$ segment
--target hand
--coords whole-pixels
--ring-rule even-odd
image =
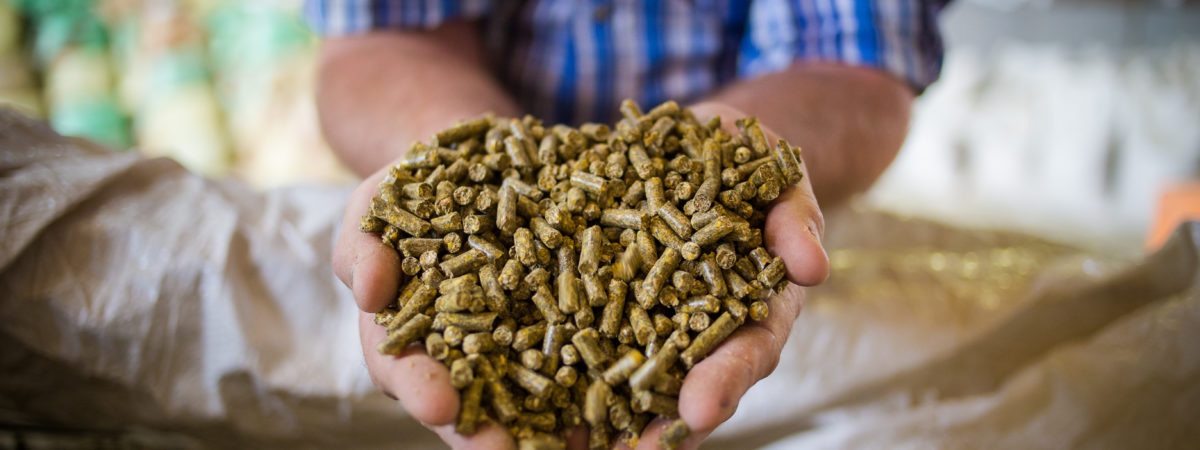
[[[453,430],[459,405],[458,393],[449,382],[449,371],[440,363],[427,356],[422,349],[410,348],[398,358],[378,353],[375,348],[386,336],[386,329],[373,323],[373,315],[390,303],[399,286],[400,260],[398,254],[375,236],[358,231],[358,224],[386,171],[386,167],[366,178],[351,194],[333,255],[335,275],[351,289],[360,309],[360,338],[366,363],[373,382],[386,394],[400,401],[405,410],[454,448],[512,448],[516,446],[504,429],[494,424],[482,427],[472,436],[461,436]],[[688,374],[680,395],[680,414],[693,431],[683,447],[694,448],[720,424],[732,416],[742,395],[756,382],[773,372],[804,299],[803,289],[793,285],[769,301],[770,315],[766,321],[744,325]],[[790,282],[804,286],[812,286],[824,280],[828,273],[828,261],[820,243],[824,222],[811,188],[806,165],[801,166],[806,175],[799,185],[790,187],[775,201],[767,217],[765,238],[769,250],[785,259]],[[719,104],[703,104],[692,108],[699,117],[721,114],[724,126],[732,128],[734,119],[745,115],[738,110]],[[654,448],[668,421],[659,418],[646,428],[637,448]],[[586,435],[577,429],[569,442],[586,445]],[[763,127],[770,142],[775,142],[777,135]]]
[[[378,193],[377,186],[386,173],[386,166],[365,179],[351,194],[333,253],[333,268],[339,279],[351,289],[361,311],[359,317],[360,339],[365,361],[373,383],[387,395],[398,400],[410,415],[438,435],[453,448],[503,449],[516,447],[506,430],[494,424],[479,428],[472,436],[463,436],[456,433],[454,428],[459,407],[459,395],[450,382],[448,368],[426,355],[424,349],[409,348],[398,357],[380,354],[375,347],[386,338],[386,330],[373,322],[373,315],[393,300],[399,284],[400,260],[398,253],[380,241],[379,237],[359,231],[358,226],[361,217],[367,210],[371,200]]]
[[[747,322],[710,355],[695,366],[686,376],[679,398],[679,413],[693,432],[681,448],[696,448],[715,428],[733,415],[741,398],[752,385],[772,372],[778,363],[792,326],[800,311],[805,297],[802,286],[812,286],[824,281],[828,274],[828,260],[820,241],[825,223],[812,189],[806,164],[801,165],[805,177],[798,185],[789,187],[773,204],[767,216],[765,238],[768,250],[784,259],[791,283],[783,293],[769,299],[769,318],[762,322]],[[736,109],[719,103],[703,103],[692,107],[693,112],[703,120],[714,115],[721,115],[723,128],[734,133],[734,120],[747,115]],[[656,448],[659,436],[669,421],[659,418],[648,426],[637,448]],[[777,142],[778,135],[763,127],[769,142]]]

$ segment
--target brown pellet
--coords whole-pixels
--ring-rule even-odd
[[[519,352],[540,345],[543,341],[547,328],[546,322],[539,322],[539,323],[519,329],[514,336],[512,345],[513,349]]]
[[[667,345],[661,347],[636,370],[629,376],[629,385],[636,391],[644,391],[648,390],[657,382],[660,377],[665,376],[668,367],[676,362],[680,355],[679,349],[673,345]]]
[[[450,366],[450,380],[452,385],[460,389],[470,384],[475,378],[472,366],[468,359],[456,359]]]
[[[767,305],[763,300],[752,302],[749,306],[749,318],[754,321],[759,322],[766,320],[768,317],[769,310]]]
[[[441,333],[434,332],[427,335],[425,340],[426,352],[430,357],[440,361],[445,360],[449,354],[449,347],[443,338]]]
[[[757,280],[766,286],[774,286],[780,282],[786,273],[786,269],[783,261],[781,257],[776,256],[767,264],[757,276]]]
[[[689,369],[705,357],[731,334],[738,326],[730,314],[727,312],[722,314],[703,331],[698,334],[696,338],[692,340],[691,344],[679,354],[679,358],[683,363]]]
[[[509,379],[526,391],[540,398],[549,398],[553,391],[558,386],[555,382],[539,373],[519,364],[514,363],[510,363],[508,367],[507,374]]]
[[[665,202],[658,208],[658,218],[660,218],[682,239],[689,239],[692,235],[692,228],[689,218],[671,202]]]
[[[598,332],[592,328],[584,328],[575,333],[571,341],[582,359],[589,369],[598,371],[601,370],[603,365],[607,363],[608,358],[600,346]]]
[[[432,324],[432,318],[423,314],[417,314],[394,331],[389,333],[386,339],[380,343],[379,348],[380,353],[392,355],[398,355],[407,346],[426,334],[429,330]]]

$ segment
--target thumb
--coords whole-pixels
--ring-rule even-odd
[[[827,278],[829,271],[828,258],[821,242],[824,224],[823,217],[806,176],[802,183],[788,187],[775,201],[766,218],[765,239],[769,250],[783,259],[787,269],[789,280],[793,283],[805,286],[813,286],[821,283]]]

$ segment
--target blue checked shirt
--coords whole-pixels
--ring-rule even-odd
[[[630,97],[646,108],[671,98],[683,103],[698,100],[730,81],[783,70],[794,61],[831,61],[876,68],[904,80],[918,93],[937,78],[941,66],[942,48],[936,25],[937,13],[947,0],[524,0],[306,0],[305,13],[316,31],[325,35],[347,35],[383,28],[428,29],[450,20],[477,20],[497,75],[527,112],[554,122],[614,121],[620,100]]]

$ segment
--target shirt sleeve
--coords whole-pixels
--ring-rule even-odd
[[[319,34],[329,36],[356,34],[379,29],[430,29],[446,22],[458,19],[478,19],[488,13],[492,6],[490,0],[304,0],[304,14],[311,28]]]
[[[941,69],[943,48],[937,24],[937,15],[947,0],[757,0],[751,5],[744,37],[740,45],[738,67],[739,76],[750,77],[783,70],[794,61],[830,61],[879,69],[907,82],[917,94],[938,78]]]

